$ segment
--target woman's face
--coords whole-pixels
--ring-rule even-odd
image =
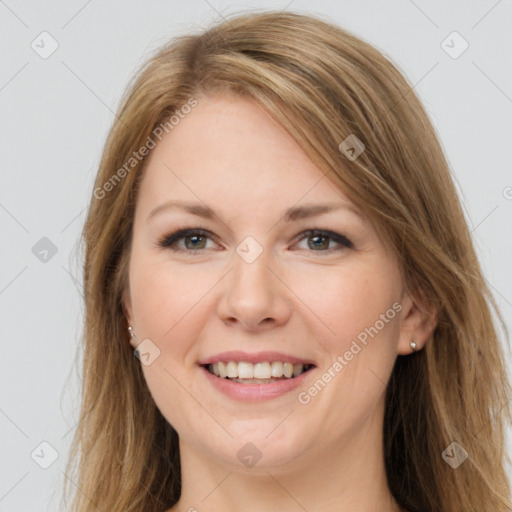
[[[411,332],[404,320],[413,305],[405,294],[399,267],[368,221],[347,198],[308,158],[290,136],[256,102],[232,96],[201,97],[197,105],[151,152],[137,201],[129,273],[130,292],[125,302],[128,318],[140,347],[144,376],[158,408],[179,434],[181,446],[230,467],[271,468],[294,461],[294,466],[347,449],[355,451],[369,443],[369,436],[380,440],[386,384],[398,353],[407,353]],[[175,237],[173,233],[185,229],[192,231]]]

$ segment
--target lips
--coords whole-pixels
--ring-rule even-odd
[[[200,360],[199,364],[215,388],[233,398],[245,401],[258,401],[276,397],[290,391],[302,383],[307,376],[316,366],[311,360],[292,355],[268,351],[264,352],[252,353],[237,351],[231,351],[222,353]]]
[[[198,361],[198,365],[205,366],[220,362],[227,363],[231,361],[238,362],[246,362],[254,364],[263,362],[267,362],[271,363],[275,361],[285,363],[309,365],[316,366],[313,360],[303,358],[278,352],[270,351],[264,351],[256,353],[249,353],[241,351],[228,351],[211,356]]]
[[[254,379],[264,382],[272,378],[272,382],[278,379],[288,379],[297,377],[314,367],[314,364],[304,359],[298,357],[276,352],[268,352],[249,353],[238,351],[231,351],[218,354],[200,361],[199,364],[209,371],[211,374],[223,379],[228,378],[240,383],[254,383]]]
[[[199,365],[201,373],[204,377],[206,382],[223,395],[234,400],[247,403],[252,402],[259,402],[271,400],[288,395],[293,391],[300,387],[305,385],[306,379],[311,379],[310,375],[315,367],[311,365],[308,370],[295,377],[288,378],[284,377],[265,379],[221,378],[210,372],[208,368],[211,365]]]

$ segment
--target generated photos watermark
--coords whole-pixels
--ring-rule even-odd
[[[164,132],[168,134],[190,113],[193,107],[197,106],[198,102],[196,98],[190,97],[187,102],[174,112],[165,123],[161,123],[153,130],[151,135],[147,137],[145,144],[138,149],[138,151],[134,151],[131,156],[124,165],[117,170],[109,179],[105,181],[101,187],[96,187],[93,192],[95,198],[101,200],[121,182],[133,168],[137,166],[150,151],[155,148],[157,143],[154,139],[163,140]]]
[[[345,351],[343,355],[338,355],[333,364],[306,390],[299,393],[297,397],[300,404],[305,405],[309,404],[312,398],[316,397],[349,363],[367,345],[369,338],[373,339],[403,308],[402,304],[395,302],[385,313],[381,314],[378,320],[371,326],[366,328],[357,335],[357,340],[353,340],[349,349]]]

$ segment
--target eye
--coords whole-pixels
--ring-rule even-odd
[[[340,250],[344,248],[353,248],[352,242],[342,235],[331,231],[321,230],[308,230],[299,235],[299,242],[307,239],[307,248],[315,252],[329,252]],[[331,241],[339,245],[336,247],[329,247]]]
[[[158,241],[158,246],[162,248],[167,248],[176,252],[199,253],[203,250],[214,248],[207,245],[209,240],[215,244],[213,234],[207,230],[199,228],[181,228],[174,232],[166,235]],[[325,253],[330,253],[334,251],[338,251],[344,248],[353,248],[352,242],[342,235],[331,231],[311,229],[303,232],[295,238],[295,243],[301,242],[307,240],[307,248],[302,250]],[[334,247],[329,247],[333,243],[338,245]],[[179,243],[184,241],[184,246]]]
[[[201,250],[210,247],[206,247],[208,239],[213,241],[210,235],[212,234],[206,230],[194,228],[196,229],[181,229],[165,236],[160,240],[158,242],[158,246],[170,249],[177,252],[182,251],[190,253],[195,252],[200,252]],[[183,240],[184,242],[184,247],[178,243]]]

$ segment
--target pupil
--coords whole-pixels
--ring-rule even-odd
[[[203,239],[204,242],[204,237],[203,237],[199,235],[195,235],[186,238],[186,244],[187,248],[192,248],[192,249],[200,247],[203,245],[191,243],[192,247],[189,247],[187,243],[188,242],[192,240],[198,241],[196,240],[201,239]]]
[[[315,248],[327,248],[328,244],[328,241],[326,245],[325,241],[327,240],[327,237],[318,235],[310,238],[313,240],[314,240],[318,241],[319,239],[324,241],[324,243],[322,244],[316,244],[314,241],[312,246],[310,243],[310,247]]]

